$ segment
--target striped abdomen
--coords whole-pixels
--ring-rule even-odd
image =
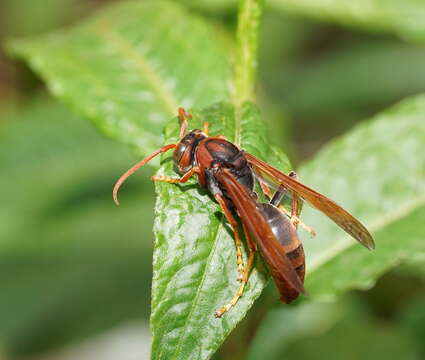
[[[302,282],[304,281],[305,271],[305,260],[303,247],[299,239],[295,228],[291,223],[288,217],[281,211],[273,205],[261,203],[263,204],[258,204],[258,208],[267,222],[270,226],[274,235],[283,247],[294,268]],[[288,304],[299,296],[299,292],[288,285],[285,288],[285,293],[281,293],[281,300]]]

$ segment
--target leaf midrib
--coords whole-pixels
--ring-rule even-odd
[[[176,350],[174,354],[179,354],[182,344],[182,340],[184,339],[186,332],[188,323],[194,310],[197,306],[199,297],[206,277],[208,273],[207,269],[208,270],[212,262],[212,259],[215,253],[217,247],[218,241],[224,228],[223,224],[224,216],[218,226],[213,247],[208,256],[208,259],[205,266],[205,270],[200,283],[196,292],[194,300],[192,303],[190,311],[185,321],[183,329],[177,345]]]
[[[108,25],[108,18],[104,17],[98,21],[95,27],[95,33],[101,37],[102,37],[114,45],[124,56],[121,58],[126,58],[134,61],[136,67],[152,87],[153,91],[156,93],[165,112],[171,115],[175,113],[179,105],[176,98],[164,85],[165,83],[158,72],[154,70],[152,66],[149,63],[147,59],[133,49],[130,43],[118,33],[112,30]]]
[[[191,308],[187,317],[186,317],[182,332],[177,345],[174,355],[179,354],[182,344],[182,342],[185,336],[189,320],[194,310],[197,306],[199,296],[202,288],[210,266],[217,247],[218,242],[224,229],[224,224],[225,218],[223,215],[222,219],[218,225],[216,234],[214,240],[214,245],[209,255],[205,266],[205,270],[200,283],[196,292],[194,300],[192,303]],[[241,120],[239,115],[238,117],[238,111],[235,106],[235,122],[234,135],[235,143],[239,146],[241,139]],[[223,121],[223,128],[226,129],[225,124]]]

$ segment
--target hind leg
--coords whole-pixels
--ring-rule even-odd
[[[247,265],[244,271],[243,271],[241,283],[236,293],[230,302],[218,309],[215,313],[215,317],[220,318],[234,306],[235,306],[238,301],[243,294],[246,285],[248,281],[249,277],[254,261],[256,249],[256,246],[245,226],[243,226],[244,231],[247,242],[249,249],[249,253],[248,258]]]
[[[316,236],[316,232],[310,227],[301,221],[299,217],[300,209],[300,205],[302,201],[300,197],[296,193],[292,192],[291,211],[289,211],[280,203],[287,192],[288,192],[284,186],[280,185],[276,191],[273,196],[270,188],[264,183],[260,183],[260,186],[263,192],[270,200],[270,204],[274,205],[284,212],[291,220],[291,222],[297,230],[298,224],[312,236]],[[297,177],[296,173],[292,171],[288,175],[296,179]]]

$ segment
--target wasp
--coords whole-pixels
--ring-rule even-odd
[[[313,236],[315,232],[299,220],[300,205],[304,201],[325,214],[344,230],[368,249],[374,249],[374,241],[367,228],[347,211],[325,196],[299,182],[295,173],[285,174],[265,162],[246,152],[227,140],[223,135],[209,136],[208,123],[204,123],[203,129],[187,130],[188,120],[192,116],[182,108],[178,108],[178,113],[181,123],[179,143],[166,145],[136,164],[121,176],[116,183],[113,190],[113,200],[119,205],[117,196],[119,188],[126,179],[156,156],[173,149],[173,160],[182,176],[178,178],[163,176],[152,176],[152,180],[175,184],[185,183],[196,174],[200,186],[207,189],[219,204],[228,222],[233,229],[240,285],[235,295],[227,304],[216,310],[215,316],[220,317],[234,306],[242,295],[254,262],[255,255],[258,251],[264,259],[279,291],[281,301],[288,304],[304,293],[305,259],[303,248],[297,233],[298,226],[303,225]],[[242,244],[238,219],[239,217],[249,251],[246,267],[242,257]],[[281,204],[283,198],[288,195],[291,197],[291,211],[286,210]],[[254,189],[257,181],[267,201],[260,201]]]

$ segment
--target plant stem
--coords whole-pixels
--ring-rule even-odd
[[[263,0],[240,0],[238,15],[237,38],[237,50],[235,68],[235,91],[234,98],[236,105],[240,105],[243,101],[250,100],[254,100],[254,92],[257,68],[258,32],[263,5]]]
[[[258,33],[263,4],[263,0],[240,0],[239,6],[237,32],[237,49],[235,63],[235,89],[233,99],[237,112],[244,101],[253,101],[255,98],[255,85],[257,69]],[[236,121],[236,127],[235,142],[238,143],[240,139],[240,121]]]

